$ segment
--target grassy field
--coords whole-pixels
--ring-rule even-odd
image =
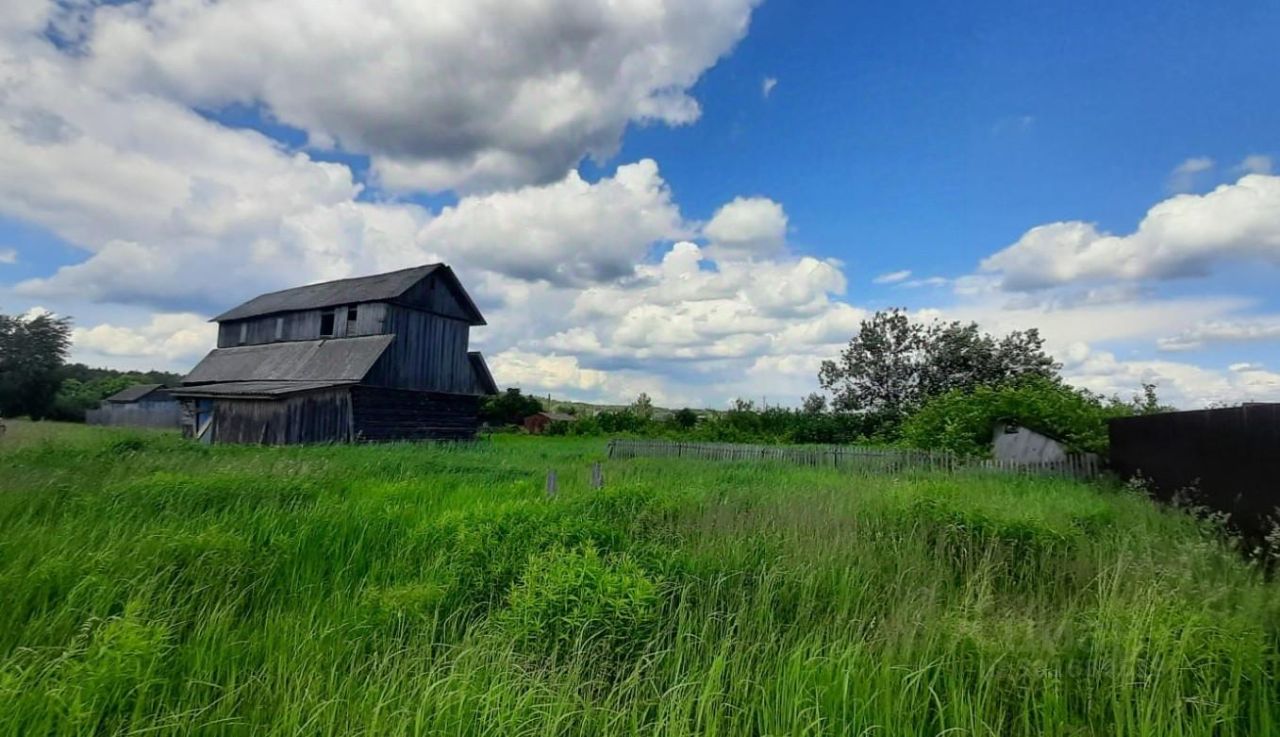
[[[823,470],[665,460],[605,463],[606,490],[588,489],[588,465],[604,456],[600,440],[504,437],[465,448],[422,445],[293,448],[203,447],[166,435],[15,423],[0,445],[0,734],[511,735],[1280,735],[1280,591],[1198,524],[1134,495],[1065,481],[978,475],[846,476]],[[562,493],[550,501],[542,490],[547,468],[559,471]]]

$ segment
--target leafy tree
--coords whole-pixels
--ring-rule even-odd
[[[1141,394],[1135,395],[1130,403],[1136,415],[1145,415],[1174,411],[1174,407],[1161,404],[1157,396],[1155,384],[1143,382]]]
[[[803,400],[802,409],[804,413],[809,415],[820,414],[826,411],[827,407],[827,402],[826,397],[815,392],[810,394]]]
[[[524,395],[518,387],[510,387],[505,392],[485,398],[480,411],[480,418],[487,423],[499,425],[520,425],[526,417],[542,411],[541,401],[536,397]]]
[[[698,421],[698,414],[693,410],[687,407],[679,410],[674,413],[671,418],[671,423],[678,428],[685,430],[691,429],[697,425]]]
[[[46,314],[33,317],[0,315],[0,416],[28,415],[34,420],[44,419],[51,412],[62,378],[60,371],[65,361],[70,345],[71,322],[69,318],[59,318]]]
[[[1016,331],[998,339],[980,331],[976,323],[936,322],[925,324],[912,321],[902,309],[882,310],[861,323],[859,331],[836,361],[823,361],[819,374],[820,387],[832,393],[834,410],[876,414],[891,422],[899,420],[931,398],[955,390],[967,390],[982,386],[993,386],[1030,377],[1057,381],[1059,365],[1043,351],[1043,340],[1036,330]]]
[[[577,408],[573,405],[565,404],[556,406],[555,411],[558,413],[572,416],[576,416],[577,412]]]
[[[652,400],[645,392],[641,392],[630,406],[630,411],[636,415],[646,420],[651,419],[654,411]]]

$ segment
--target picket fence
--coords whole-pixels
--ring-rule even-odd
[[[916,470],[957,471],[982,470],[1032,475],[1056,475],[1084,479],[1094,478],[1103,471],[1100,456],[1092,454],[1070,455],[1064,461],[1024,463],[963,457],[951,453],[903,449],[850,446],[791,446],[625,439],[612,439],[608,446],[608,458],[613,459],[647,458],[683,458],[703,460],[769,462],[818,467],[829,467],[857,473],[897,473]]]

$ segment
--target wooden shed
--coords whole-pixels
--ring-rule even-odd
[[[321,283],[262,295],[218,316],[218,345],[185,378],[174,394],[183,400],[185,432],[205,442],[262,443],[274,444],[472,437],[477,429],[480,398],[498,391],[481,354],[468,351],[469,330],[486,322],[448,265],[434,264],[379,275]]]
[[[993,431],[993,458],[998,461],[1029,464],[1036,463],[1052,463],[1065,461],[1069,455],[1068,447],[1062,440],[1042,431],[1029,428],[1013,420],[1003,420],[995,424]]]

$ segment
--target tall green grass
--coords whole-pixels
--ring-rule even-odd
[[[289,448],[207,447],[187,444],[169,435],[27,426],[13,427],[0,454],[0,734],[457,735],[1261,735],[1280,733],[1280,592],[1201,524],[1129,494],[1058,480],[979,475],[843,476],[828,470],[664,460],[605,463],[606,490],[588,489],[588,465],[604,456],[599,440],[502,438],[468,447],[421,445]],[[558,470],[562,492],[548,500],[542,486],[547,468]]]

